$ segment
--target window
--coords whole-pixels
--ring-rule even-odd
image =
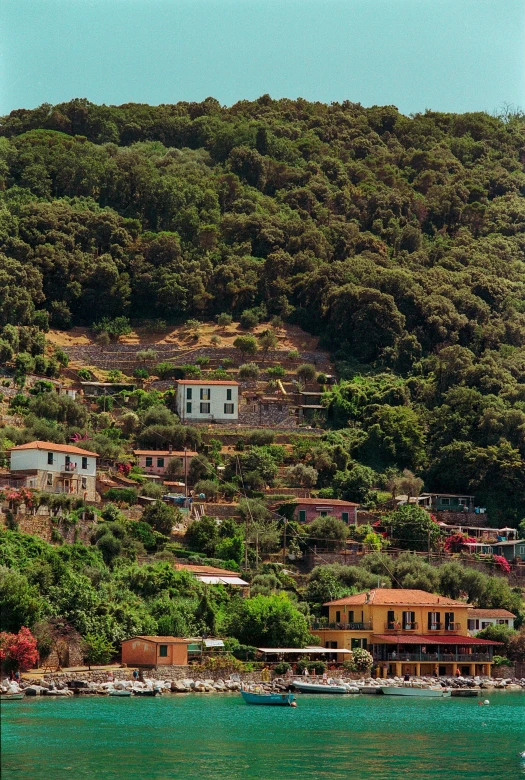
[[[204,389],[200,389],[200,400],[209,401],[210,399],[210,389],[206,388],[202,388]]]
[[[202,403],[201,401],[200,406],[200,413],[203,414],[209,414],[210,412],[210,403]]]
[[[304,523],[306,522],[306,510],[299,510],[299,522]]]
[[[336,611],[335,616],[335,622],[338,623],[341,621],[341,615],[340,611]]]
[[[403,630],[413,630],[415,627],[415,612],[411,611],[403,611],[402,616],[402,624]]]
[[[348,614],[348,621],[349,623],[353,623],[354,621],[354,613],[353,611],[349,611]]]
[[[440,617],[440,612],[428,612],[428,630],[438,630],[441,628]]]
[[[145,465],[147,468],[152,467],[153,463],[153,458],[151,457],[146,457],[145,461]]]
[[[342,521],[347,524],[349,523],[349,513],[347,512],[342,512]]]
[[[234,404],[232,403],[225,403],[224,406],[224,413],[227,414],[233,414],[234,412]]]
[[[47,464],[49,465],[53,465],[54,460],[54,456],[52,452],[48,452],[47,455]]]
[[[458,503],[459,503],[460,506],[466,506],[468,502],[467,501],[466,499],[460,498]]]
[[[395,627],[395,614],[393,610],[389,610],[387,614],[387,623],[388,629],[394,629]]]
[[[445,630],[455,630],[454,613],[452,612],[446,612],[445,615]]]
[[[324,510],[319,512],[321,517],[326,517],[328,516],[328,512]]]
[[[87,488],[87,481],[86,477],[82,477],[81,480],[81,488],[82,490],[86,490]]]
[[[231,401],[232,399],[232,389],[227,389],[226,392],[226,399],[227,401]]]
[[[468,619],[468,629],[469,631],[473,631],[479,629],[479,620],[475,619]]]
[[[441,504],[444,505],[449,505],[450,503],[450,499],[448,498],[442,498],[441,500]]]
[[[168,646],[166,645],[161,644],[160,646],[159,644],[159,657],[164,657],[165,659],[168,655]]]
[[[82,469],[84,469],[84,470],[88,468],[88,460],[86,456],[83,456],[82,459]]]
[[[159,468],[163,468],[164,466],[164,459],[163,457],[159,457],[158,459],[157,457],[157,467]]]
[[[188,387],[186,390],[186,398],[187,400],[191,400],[192,398],[192,388]]]
[[[366,649],[367,645],[367,641],[366,639],[356,638],[351,638],[351,649],[359,648],[363,648]]]
[[[186,413],[192,414],[192,404],[191,402],[187,402],[186,405]]]
[[[53,477],[52,473],[47,473],[47,477],[46,482],[47,486],[52,486],[53,484]]]

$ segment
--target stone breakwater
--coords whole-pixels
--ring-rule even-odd
[[[162,670],[148,672],[140,681],[134,680],[130,669],[116,669],[111,673],[93,670],[89,672],[48,674],[33,682],[22,680],[19,684],[5,680],[0,687],[3,693],[24,691],[27,696],[38,696],[107,695],[112,692],[129,690],[133,693],[156,690],[160,693],[222,693],[239,692],[242,683],[252,686],[255,684],[265,690],[288,690],[293,683],[293,678],[275,678],[271,683],[262,679],[260,672],[237,674],[234,680],[224,678],[217,674],[204,677],[190,676],[186,667],[186,675],[174,678]],[[525,690],[525,678],[516,678],[509,680],[501,678],[457,678],[411,677],[413,683],[440,685],[459,691],[477,691],[493,689],[515,691]],[[344,677],[335,680],[356,686],[362,693],[379,693],[381,687],[402,685],[405,678],[397,677],[385,679],[377,679],[366,677],[357,680]],[[312,681],[320,682],[320,678],[306,678]]]

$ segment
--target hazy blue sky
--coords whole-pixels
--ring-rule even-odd
[[[83,97],[98,103],[145,102],[155,104],[185,100],[198,101],[214,95],[223,105],[269,93],[273,97],[298,97],[327,102],[347,99],[364,105],[393,104],[406,113],[431,109],[455,111],[496,110],[506,103],[525,108],[525,3],[521,0],[1,0],[0,112]]]

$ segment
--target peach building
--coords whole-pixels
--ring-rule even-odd
[[[183,666],[188,664],[188,645],[192,640],[168,636],[136,636],[122,642],[122,662],[129,666],[155,668],[160,666],[177,665]]]
[[[177,474],[183,476],[189,469],[192,459],[199,454],[193,451],[176,451],[172,449],[166,450],[134,450],[133,454],[136,456],[137,464],[146,474],[149,474],[164,477],[169,461],[173,459],[177,460]]]

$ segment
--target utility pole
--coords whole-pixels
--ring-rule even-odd
[[[248,570],[248,514],[246,514],[245,529],[245,534],[244,557],[244,564],[245,570]]]
[[[287,518],[284,518],[284,523],[283,544],[283,566],[286,562],[286,542],[287,522]]]
[[[188,488],[187,484],[188,480],[187,457],[187,448],[185,445],[184,450],[184,469],[185,485],[184,492],[185,498],[187,498],[188,494]]]

